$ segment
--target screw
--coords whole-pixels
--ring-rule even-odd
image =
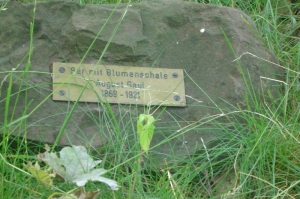
[[[179,95],[175,95],[174,98],[175,101],[180,101],[180,96]]]
[[[61,90],[60,89],[59,94],[60,96],[64,96],[65,95],[65,91]]]
[[[64,73],[65,72],[65,68],[64,67],[60,67],[59,70],[60,73]]]
[[[178,76],[179,75],[175,72],[172,74],[173,78],[177,78]]]

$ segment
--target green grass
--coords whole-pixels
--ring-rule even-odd
[[[197,150],[190,157],[183,160],[174,160],[157,169],[154,160],[143,156],[146,163],[139,165],[140,150],[137,135],[129,133],[135,131],[136,119],[135,113],[126,111],[131,105],[119,105],[119,114],[114,114],[109,104],[99,102],[99,108],[103,109],[104,114],[100,119],[94,118],[96,124],[106,124],[116,136],[113,138],[106,135],[106,139],[114,143],[98,149],[87,147],[95,159],[103,159],[101,166],[109,170],[106,176],[117,181],[122,187],[117,191],[111,191],[106,185],[97,183],[88,183],[86,190],[92,190],[101,189],[100,198],[225,198],[299,198],[300,188],[299,107],[300,94],[299,89],[299,72],[300,53],[299,30],[300,26],[299,17],[293,14],[300,9],[300,5],[292,1],[278,0],[199,0],[195,2],[227,6],[242,10],[252,18],[258,28],[261,39],[264,43],[277,57],[281,65],[286,68],[286,73],[281,75],[284,83],[281,90],[282,97],[275,107],[256,99],[249,88],[248,97],[249,105],[247,110],[241,110],[234,107],[230,110],[224,110],[224,115],[207,118],[179,132],[183,134],[192,129],[203,129],[205,124],[209,124],[213,127],[222,131],[222,135],[209,143],[198,143],[207,147]],[[40,151],[44,151],[42,143],[30,142],[24,137],[12,136],[12,132],[20,132],[27,127],[26,120],[34,111],[23,110],[23,116],[17,120],[9,117],[10,97],[15,94],[12,90],[13,78],[13,73],[9,71],[1,72],[6,75],[6,85],[0,79],[1,95],[6,96],[6,100],[1,103],[6,105],[0,109],[6,116],[4,121],[0,121],[0,131],[2,131],[0,166],[0,198],[48,198],[53,192],[64,194],[77,187],[63,182],[56,182],[53,190],[46,188],[37,182],[24,168],[21,164],[31,161],[35,161],[35,155]],[[27,57],[20,61],[27,62],[26,68],[20,78],[26,82],[31,63],[30,59],[33,48],[31,46]],[[218,117],[230,117],[230,128],[226,128],[223,124],[218,122]],[[102,1],[98,0],[84,1],[77,0],[81,3],[116,3],[120,1]],[[70,109],[66,114],[65,124],[69,121],[74,110]],[[162,140],[161,144],[175,138],[179,135],[174,134]],[[51,148],[57,152],[60,148],[56,145],[60,138]],[[88,110],[84,110],[91,118],[96,117]],[[25,103],[29,106],[31,102],[25,97]],[[173,126],[169,125],[165,127],[178,130]],[[25,92],[31,86],[25,84]],[[31,37],[33,33],[32,29],[35,24],[31,24]],[[60,136],[66,126],[62,126]],[[238,123],[242,119],[246,123]],[[25,0],[22,2],[34,2]]]

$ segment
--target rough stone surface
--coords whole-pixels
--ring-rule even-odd
[[[187,102],[187,108],[167,108],[156,123],[156,129],[152,146],[157,144],[169,136],[176,137],[152,150],[150,154],[168,158],[174,154],[178,157],[187,154],[201,144],[201,138],[207,141],[216,136],[217,129],[213,128],[209,125],[196,126],[179,135],[178,130],[196,121],[205,121],[205,117],[223,113],[219,110],[233,110],[238,104],[241,108],[245,104],[243,95],[246,89],[237,61],[233,62],[235,57],[229,46],[229,41],[237,57],[247,51],[268,60],[276,62],[275,58],[264,46],[257,36],[256,29],[249,17],[240,11],[229,8],[187,2],[162,1],[137,3],[129,6],[127,12],[102,59],[102,63],[129,66],[176,68],[184,69],[187,75],[185,79]],[[33,43],[34,47],[28,79],[21,79],[19,71],[24,70],[27,62],[30,39],[30,25],[33,15],[33,4],[7,3],[7,11],[0,11],[0,78],[2,84],[0,102],[0,126],[4,123],[4,111],[6,94],[9,76],[5,80],[6,72],[16,68],[13,74],[12,97],[10,101],[9,116],[9,121],[13,121],[25,114],[31,113],[25,122],[11,128],[11,133],[44,142],[54,142],[63,122],[72,108],[72,103],[64,102],[52,102],[51,97],[51,63],[56,62],[64,62],[77,63],[82,59],[101,28],[106,24],[85,58],[83,63],[96,64],[126,8],[126,4],[119,5],[111,16],[115,5],[82,5],[72,2],[50,2],[37,4],[34,26]],[[123,136],[124,140],[134,141],[136,137],[135,130],[135,122],[138,116],[145,109],[127,105],[112,105],[121,134],[116,133],[115,125],[105,106],[95,103],[80,103],[71,117],[70,121],[59,143],[60,145],[77,144],[98,147],[104,144],[110,144],[118,136]],[[245,55],[238,61],[247,79],[251,78],[251,87],[256,94],[261,94],[262,88],[266,94],[266,86],[270,81],[262,81],[261,76],[272,78],[279,71],[274,66],[254,57]],[[26,95],[29,106],[24,107]],[[219,122],[226,123],[225,118]],[[124,146],[127,150],[131,146]],[[154,116],[161,112],[156,111]]]

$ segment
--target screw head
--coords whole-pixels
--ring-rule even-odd
[[[178,73],[174,72],[172,75],[173,78],[177,78],[178,77]]]
[[[175,101],[180,101],[180,96],[179,95],[175,95],[174,98]]]
[[[64,90],[60,90],[59,93],[60,96],[64,96],[65,95],[65,91]]]
[[[59,70],[60,73],[64,73],[65,72],[65,68],[64,67],[60,67]]]

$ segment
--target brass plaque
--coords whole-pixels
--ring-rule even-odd
[[[53,100],[66,101],[75,101],[80,97],[79,101],[86,102],[101,102],[128,104],[160,105],[167,106],[186,106],[184,80],[184,74],[182,69],[149,68],[145,67],[122,66],[110,65],[73,64],[71,63],[53,63]]]

